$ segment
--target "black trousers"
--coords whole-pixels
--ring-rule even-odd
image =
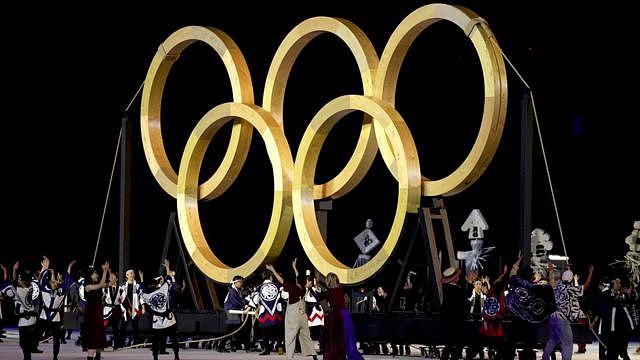
[[[262,345],[263,352],[270,353],[273,347],[277,344],[278,340],[278,334],[279,326],[275,325],[276,326],[268,326],[260,328],[262,336],[261,347]]]
[[[507,332],[505,330],[506,338],[503,354],[503,358],[507,360],[513,360],[515,355],[515,351],[518,343],[522,342],[522,353],[519,357],[519,359],[528,359],[532,358],[535,359],[535,353],[532,348],[535,346],[537,333],[537,324],[533,324],[513,316]]]
[[[19,327],[19,344],[22,350],[24,360],[31,360],[31,351],[33,347],[34,340],[34,328],[35,324],[30,326],[23,326]]]
[[[56,322],[51,321],[47,321],[43,323],[43,327],[45,331],[45,334],[49,334],[53,340],[53,353],[55,359],[59,353],[60,347],[60,343],[64,336],[64,327],[62,321]]]
[[[231,337],[231,349],[233,350],[240,349],[241,345],[244,345],[245,349],[248,350],[250,346],[250,323],[244,325],[240,330]],[[242,323],[236,323],[232,324],[226,324],[226,333],[232,332],[238,329]]]
[[[170,337],[174,353],[177,358],[179,351],[179,346],[176,333],[177,329],[177,325],[175,324],[167,328],[161,329],[152,329],[153,338],[152,343],[152,350],[154,359],[157,359],[158,354],[165,344],[167,336]]]
[[[113,348],[116,349],[123,346],[122,341],[123,340],[120,335],[120,320],[121,316],[119,311],[114,311],[109,319],[109,326],[111,327],[112,333]]]
[[[120,324],[119,333],[120,339],[119,346],[124,346],[124,342],[127,335],[127,327],[130,322],[132,326],[132,337],[133,337],[132,341],[133,345],[139,341],[139,328],[138,324],[139,320],[139,316],[134,317],[136,318],[126,320],[121,318],[119,322]]]

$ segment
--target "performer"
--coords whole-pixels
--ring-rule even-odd
[[[127,327],[130,322],[133,330],[131,344],[135,344],[139,342],[139,317],[141,313],[140,289],[140,285],[137,283],[134,270],[130,269],[126,271],[126,281],[119,287],[119,297],[118,301],[120,305],[121,310],[119,335],[120,335],[118,346],[124,346],[127,335]]]
[[[300,342],[301,352],[303,356],[312,356],[313,360],[317,360],[317,356],[314,349],[310,334],[305,306],[304,297],[307,283],[306,276],[300,276],[296,266],[297,258],[293,260],[292,265],[297,283],[293,284],[285,281],[271,264],[267,264],[266,268],[273,273],[277,280],[283,284],[284,290],[288,292],[289,296],[285,317],[285,348],[288,359],[293,359],[297,338]]]
[[[482,315],[486,299],[486,295],[483,291],[483,280],[477,279],[474,283],[474,287],[468,299],[470,317],[473,322],[480,322],[482,318]],[[480,359],[484,359],[484,352],[480,336],[475,336],[468,340],[470,344],[467,349],[466,355],[467,359],[473,359],[477,353]]]
[[[605,341],[607,346],[606,353],[606,359],[618,359],[618,357],[625,358],[629,337],[634,329],[634,325],[627,307],[633,300],[630,295],[630,289],[623,289],[619,278],[614,278],[610,284],[610,290],[604,293],[601,299],[601,317],[600,330],[601,338]]]
[[[344,359],[346,354],[347,360],[363,360],[362,356],[357,350],[355,334],[351,317],[349,311],[345,308],[344,291],[338,277],[335,273],[328,273],[326,277],[326,284],[322,284],[327,290],[324,292],[314,293],[314,297],[319,301],[326,299],[331,306],[331,310],[326,318],[325,335],[325,344],[323,356],[323,360],[331,360]]]
[[[443,299],[441,311],[441,315],[444,331],[446,345],[442,353],[441,359],[458,359],[462,357],[462,343],[463,339],[459,335],[463,333],[463,329],[467,305],[467,301],[464,290],[458,283],[461,275],[461,270],[454,267],[450,267],[444,270],[442,279],[443,289]]]
[[[171,298],[179,292],[180,286],[175,280],[175,271],[170,270],[170,262],[166,259],[161,263],[165,269],[166,276],[157,276],[157,285],[149,287],[145,286],[142,272],[139,272],[142,284],[141,285],[142,292],[140,293],[141,303],[149,307],[153,315],[152,331],[153,335],[152,351],[154,360],[157,360],[162,345],[166,340],[167,335],[171,338],[174,354],[174,359],[179,360],[179,345],[176,332],[177,328],[175,315],[170,309],[170,304]]]
[[[14,301],[15,307],[15,312],[18,318],[19,344],[22,350],[24,360],[31,360],[31,351],[34,341],[34,329],[38,316],[35,305],[38,297],[38,293],[31,284],[31,276],[24,271],[18,272],[19,264],[18,260],[13,267],[13,279],[15,279],[13,285],[10,281],[6,267],[2,266],[3,276],[0,288],[0,293]]]
[[[229,313],[229,310],[237,310],[244,311],[248,310],[248,300],[242,297],[242,291],[244,283],[244,278],[238,275],[235,275],[230,285],[228,293],[224,301],[224,309],[226,312],[226,331],[230,332],[235,330],[242,324],[242,320],[240,314],[233,314]],[[236,351],[242,343],[248,353],[249,351],[249,338],[248,333],[249,327],[246,326],[237,333],[232,336],[231,343],[231,350]],[[218,345],[218,351],[226,351],[224,342]]]
[[[258,308],[258,325],[262,333],[262,351],[259,355],[269,355],[272,347],[271,340],[276,341],[278,326],[283,322],[283,308],[281,302],[281,291],[280,287],[273,283],[273,272],[266,270],[262,273],[263,279],[263,283],[257,287],[256,291],[252,294],[252,301]]]
[[[83,336],[87,349],[87,360],[93,359],[97,360],[101,358],[101,353],[105,346],[106,340],[105,329],[103,323],[102,289],[106,287],[106,281],[107,275],[110,271],[109,262],[105,262],[102,266],[102,274],[100,279],[96,270],[91,265],[87,270],[85,277],[84,292],[86,301],[84,317],[85,323],[85,332]]]
[[[320,288],[314,285],[314,280],[311,276],[311,272],[307,269],[306,274],[306,288],[304,300],[305,300],[306,310],[311,337],[313,339],[317,339],[319,343],[319,348],[321,352],[324,347],[324,341],[323,337],[324,329],[324,309],[314,296],[314,292],[319,292]]]
[[[571,321],[576,321],[580,313],[580,305],[578,299],[589,286],[591,282],[594,269],[593,264],[589,268],[589,274],[584,286],[574,286],[572,283],[574,276],[572,270],[567,270],[563,272],[560,283],[556,284],[553,274],[553,264],[549,262],[550,265],[548,273],[551,284],[554,288],[556,311],[550,315],[548,326],[549,326],[549,338],[544,349],[542,356],[543,360],[549,359],[550,353],[554,351],[555,347],[559,345],[560,347],[563,360],[571,359],[573,350],[573,335],[571,327]]]
[[[103,318],[105,329],[109,326],[111,326],[112,332],[112,338],[111,343],[114,350],[118,349],[122,344],[119,332],[120,321],[122,310],[121,312],[118,281],[118,277],[117,273],[113,272],[109,276],[109,282],[107,287],[103,289],[104,306],[103,311]]]
[[[70,286],[68,294],[69,303],[76,315],[76,320],[79,325],[79,335],[75,343],[77,346],[81,346],[83,353],[87,351],[85,339],[85,325],[84,316],[86,305],[86,301],[84,287],[85,282],[84,273],[86,271],[81,271],[77,281]]]
[[[494,280],[493,285],[489,287],[488,293],[483,305],[482,314],[482,324],[479,330],[480,334],[484,336],[487,341],[491,344],[489,348],[489,358],[496,358],[501,359],[504,347],[504,330],[502,324],[503,317],[506,310],[504,290],[505,289],[504,278],[508,272],[508,266],[505,265],[501,274]]]
[[[64,306],[64,301],[66,297],[67,291],[72,282],[73,282],[69,274],[76,261],[72,261],[67,268],[67,273],[57,273],[48,267],[50,263],[48,258],[44,256],[39,287],[42,298],[42,305],[40,313],[40,318],[44,331],[52,336],[53,340],[53,359],[57,360],[60,348],[60,343],[64,336],[63,318]]]
[[[513,316],[509,329],[504,351],[503,358],[510,360],[514,358],[516,345],[518,341],[522,341],[523,345],[523,349],[519,358],[524,359],[535,359],[535,353],[533,347],[536,341],[535,337],[537,324],[546,320],[555,310],[555,300],[553,290],[549,284],[532,283],[533,274],[530,267],[522,269],[518,276],[519,266],[523,256],[520,253],[517,260],[513,265],[510,274],[510,281],[511,289],[506,297],[506,306]]]

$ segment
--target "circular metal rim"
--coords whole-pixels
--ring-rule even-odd
[[[322,34],[329,33],[335,35],[347,45],[356,60],[361,76],[364,95],[371,96],[373,92],[375,72],[378,65],[378,57],[374,47],[366,35],[358,26],[344,19],[325,17],[315,17],[303,21],[290,31],[281,43],[274,56],[266,79],[262,105],[267,111],[271,112],[278,121],[283,125],[283,113],[284,99],[287,81],[292,68],[300,53],[312,39]],[[356,146],[345,167],[331,180],[323,184],[314,185],[314,199],[338,198],[348,193],[359,184],[375,159],[377,147],[371,119],[365,116]]]
[[[476,181],[486,169],[497,149],[502,133],[506,116],[507,94],[506,72],[503,60],[492,33],[479,16],[469,9],[443,4],[430,4],[417,9],[406,17],[398,26],[387,42],[377,72],[374,95],[394,105],[397,82],[402,63],[409,48],[416,38],[429,26],[441,20],[450,21],[463,30],[471,40],[479,57],[483,73],[485,97],[482,122],[473,146],[466,158],[452,173],[438,180],[431,180],[423,176],[422,191],[423,196],[453,195],[463,191]],[[385,162],[395,177],[396,173],[393,154],[387,141],[376,123],[376,134],[378,146]]]
[[[175,198],[177,193],[177,175],[167,156],[161,132],[161,113],[162,97],[167,78],[174,63],[186,48],[196,42],[203,42],[210,46],[219,56],[223,62],[229,76],[234,102],[251,104],[254,102],[252,82],[247,64],[239,48],[227,34],[217,29],[198,26],[188,26],[175,31],[161,44],[150,65],[146,76],[141,105],[141,129],[144,151],[148,164],[155,179],[168,194]],[[241,170],[249,150],[253,128],[246,122],[236,119],[233,124],[228,148],[218,168],[211,177],[200,186],[199,199],[210,200],[224,193],[233,182]]]
[[[281,252],[287,239],[293,218],[291,200],[291,181],[293,174],[293,160],[288,143],[280,126],[270,114],[256,105],[233,103],[224,103],[210,110],[200,121],[192,132],[185,148],[180,165],[177,188],[177,205],[180,228],[187,251],[200,270],[215,281],[228,282],[236,275],[247,277],[267,262],[273,262]],[[209,246],[201,226],[198,209],[198,178],[205,151],[215,134],[221,126],[238,117],[257,129],[263,139],[273,168],[274,184],[274,193],[272,214],[267,231],[256,253],[242,265],[235,267],[228,266],[215,255]]]
[[[407,213],[416,213],[419,206],[421,186],[420,171],[415,145],[406,124],[398,112],[390,105],[374,98],[356,95],[345,95],[337,98],[329,102],[315,115],[303,136],[294,165],[293,198],[294,218],[301,243],[312,264],[323,274],[331,272],[337,274],[343,284],[353,284],[363,282],[377,273],[391,256],[398,242]],[[320,149],[331,129],[347,114],[357,109],[371,116],[376,122],[380,122],[397,155],[398,199],[394,220],[386,240],[376,255],[367,263],[354,269],[342,263],[330,252],[321,235],[315,214],[313,192],[313,181],[320,151],[309,151],[309,149]]]

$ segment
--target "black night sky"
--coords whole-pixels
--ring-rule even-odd
[[[85,265],[92,259],[122,113],[142,81],[159,44],[172,32],[186,25],[208,25],[224,30],[240,46],[250,68],[256,101],[260,105],[264,82],[271,59],[282,39],[295,25],[308,18],[321,15],[346,18],[364,29],[380,56],[389,36],[404,17],[427,1],[369,2],[297,2],[292,6],[271,2],[230,2],[226,4],[151,3],[134,9],[114,2],[92,4],[92,8],[62,3],[40,5],[2,15],[3,50],[5,194],[5,230],[0,262],[9,264],[18,259],[33,267],[44,253],[61,269],[72,258]],[[487,20],[502,48],[533,88],[569,255],[581,271],[590,261],[602,268],[627,251],[624,240],[640,216],[639,166],[640,150],[637,105],[637,22],[625,5],[592,6],[578,1],[559,9],[551,2],[464,1],[456,3],[470,8]],[[464,159],[476,136],[482,109],[482,79],[476,53],[462,32],[444,21],[423,32],[409,52],[400,75],[396,107],[408,123],[418,147],[423,175],[437,179],[449,173]],[[469,242],[460,227],[471,210],[479,207],[491,227],[485,234],[486,245],[495,245],[507,263],[515,258],[518,243],[520,102],[525,89],[509,67],[509,103],[506,124],[499,150],[484,175],[467,191],[446,199],[456,250],[469,249]],[[251,152],[239,179],[221,198],[201,205],[201,218],[213,250],[231,265],[239,265],[257,248],[270,216],[272,191],[271,168],[261,139],[255,132]],[[362,92],[356,65],[347,47],[329,35],[317,38],[303,51],[290,76],[285,103],[285,131],[294,155],[307,122],[326,103],[339,95]],[[221,61],[205,45],[196,45],[184,53],[171,72],[163,101],[163,134],[171,162],[177,168],[186,139],[202,115],[217,104],[231,100],[230,86]],[[131,266],[155,273],[159,262],[169,213],[175,210],[175,201],[161,190],[151,175],[143,154],[139,124],[140,98],[136,99],[128,115],[133,123]],[[396,200],[396,184],[378,155],[370,173],[355,191],[334,202],[329,218],[329,246],[344,263],[351,264],[359,252],[351,239],[363,229],[366,218],[373,218],[376,235],[384,240],[391,223]],[[326,181],[340,170],[353,149],[359,128],[359,116],[350,116],[339,124],[323,147],[316,181]],[[539,146],[536,138],[533,169],[533,226],[545,229],[556,244],[553,253],[563,253]],[[117,269],[118,217],[118,171],[116,175],[97,261],[110,260]],[[202,177],[210,175],[226,146],[228,129],[217,136],[207,155]],[[294,227],[278,264],[281,269],[294,256],[304,257]],[[386,279],[398,270],[393,259],[381,274]],[[491,270],[499,260],[491,258]],[[408,243],[408,230],[401,247]]]

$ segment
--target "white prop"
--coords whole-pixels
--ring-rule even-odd
[[[464,260],[467,273],[478,271],[479,268],[483,268],[482,262],[487,261],[488,253],[496,247],[483,247],[484,231],[490,229],[487,223],[479,209],[474,209],[463,224],[461,228],[462,232],[467,230],[471,245],[471,251],[458,251],[457,256],[458,260]]]

